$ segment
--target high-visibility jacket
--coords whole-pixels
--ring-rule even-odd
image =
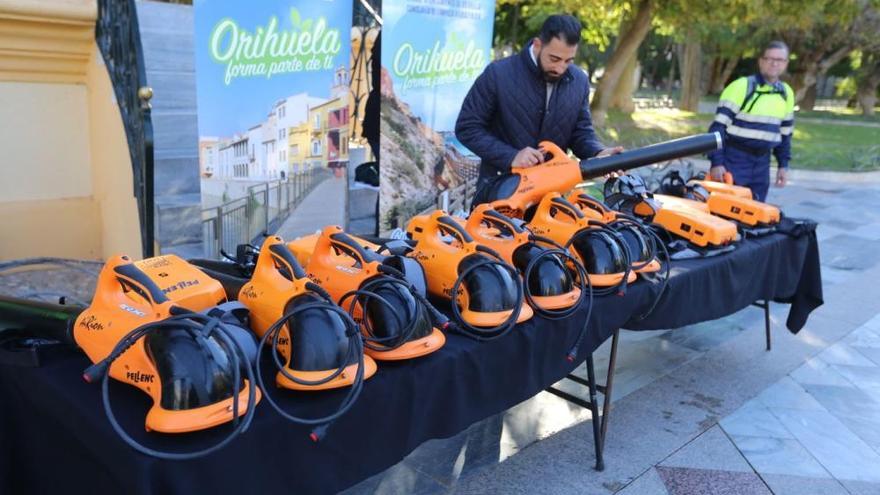
[[[788,84],[778,81],[773,84],[767,83],[760,74],[748,77],[742,77],[734,81],[725,88],[721,95],[714,120],[709,129],[710,132],[717,131],[722,135],[724,148],[735,147],[748,151],[754,155],[770,154],[771,149],[780,167],[787,168],[791,154],[791,141],[794,125],[794,92]],[[725,148],[709,154],[712,165],[725,165]]]

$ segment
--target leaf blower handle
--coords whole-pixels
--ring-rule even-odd
[[[720,133],[712,132],[685,137],[630,150],[614,155],[580,161],[581,174],[584,179],[599,177],[618,170],[628,170],[660,162],[713,151],[722,148],[722,139]]]
[[[545,156],[544,162],[548,162],[553,161],[567,159],[567,154],[559,146],[552,142],[548,141],[543,141],[539,143],[539,148],[544,152]]]
[[[453,219],[447,215],[443,215],[436,218],[438,226],[441,230],[449,233],[458,238],[459,241],[465,244],[474,242],[474,239]]]
[[[269,250],[277,260],[287,265],[296,279],[303,279],[307,276],[305,271],[288,247],[282,242],[280,242],[269,246]]]
[[[375,260],[376,256],[371,255],[358,241],[349,235],[343,232],[339,232],[330,235],[330,244],[349,256],[356,260],[363,266]]]
[[[128,261],[128,263],[121,264],[113,268],[119,282],[132,288],[152,304],[158,305],[170,301],[167,297],[154,281],[130,261],[126,256],[121,259]]]

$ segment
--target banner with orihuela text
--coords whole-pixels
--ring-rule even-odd
[[[490,61],[495,0],[384,0],[383,8],[381,137],[380,229],[385,232],[397,227],[404,228],[406,221],[414,215],[438,205],[453,210],[464,207],[464,199],[470,200],[478,171],[479,159],[455,140],[454,127],[463,100],[473,82]]]

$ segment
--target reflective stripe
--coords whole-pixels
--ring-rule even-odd
[[[783,135],[788,135],[792,134],[793,130],[793,126],[784,126],[780,128],[780,134]]]
[[[725,114],[721,113],[717,113],[715,116],[714,121],[726,126],[732,123],[732,119],[728,116]]]
[[[741,113],[736,116],[736,119],[746,122],[755,123],[759,123],[780,125],[783,120],[776,117],[761,115],[757,115],[746,113]]]
[[[784,116],[782,120],[791,120],[795,117],[794,116],[793,112],[789,112],[788,114]]]
[[[719,107],[723,107],[727,108],[731,110],[735,113],[739,113],[740,109],[740,105],[736,103],[729,100],[720,100],[719,103]]]
[[[741,127],[732,125],[727,128],[727,134],[745,138],[761,140],[771,142],[781,142],[781,137],[780,133],[748,129]]]

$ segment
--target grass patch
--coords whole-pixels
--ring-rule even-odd
[[[795,168],[818,170],[852,171],[880,170],[880,128],[827,123],[798,122],[796,117],[791,166]],[[662,141],[699,133],[706,132],[713,118],[711,114],[698,114],[672,109],[653,109],[638,111],[631,114],[610,111],[605,128],[597,130],[604,143],[619,144],[629,148],[638,147]]]
[[[835,120],[859,122],[867,122],[880,123],[880,108],[875,109],[875,115],[871,116],[866,116],[862,114],[860,109],[842,107],[844,108],[836,108],[825,110],[803,111],[797,112],[796,117],[816,119]]]

